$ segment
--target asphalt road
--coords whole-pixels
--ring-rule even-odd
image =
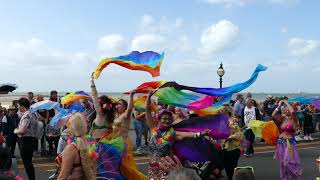
[[[256,180],[276,180],[280,179],[279,176],[279,163],[275,160],[273,158],[274,153],[272,149],[265,148],[265,150],[259,151],[254,157],[250,158],[241,157],[239,162],[239,166],[250,166],[254,167],[255,177]],[[315,164],[315,160],[320,154],[320,148],[319,144],[309,147],[300,147],[299,152],[301,158],[303,169],[303,173],[302,180],[314,180],[316,176],[320,175],[317,168]],[[37,179],[42,180],[48,179],[48,178],[53,172],[53,166],[43,167],[41,165],[36,168],[36,175]],[[148,164],[146,159],[145,161],[138,162],[138,167],[142,172],[146,173],[147,168]],[[24,170],[20,169],[20,172],[22,172]]]

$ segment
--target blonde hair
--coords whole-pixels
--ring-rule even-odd
[[[74,113],[76,114],[72,115],[70,119],[69,118],[70,124],[70,128],[72,135],[77,136],[84,136],[87,132],[87,126],[85,118],[82,114],[78,113]]]
[[[69,118],[70,126],[69,128],[72,135],[77,137],[76,144],[80,152],[81,164],[84,175],[86,180],[95,180],[96,178],[96,161],[95,159],[90,157],[87,151],[88,144],[85,142],[87,142],[85,136],[87,132],[87,124],[84,116],[80,113],[76,113]]]
[[[69,120],[70,124],[70,133],[74,136],[80,137],[84,137],[86,135],[87,131],[87,124],[85,118],[82,114],[78,113],[73,114]],[[82,150],[86,149],[86,146],[82,138],[77,138],[77,140],[76,145]]]

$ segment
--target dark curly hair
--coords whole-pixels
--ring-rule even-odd
[[[26,108],[29,109],[31,104],[30,105],[30,101],[26,98],[22,97],[24,98],[20,98],[18,101],[18,103],[21,107],[22,106]]]
[[[103,114],[105,114],[107,122],[110,124],[112,124],[114,120],[115,116],[116,108],[115,110],[116,105],[114,104],[110,98],[104,95],[99,97],[99,101]]]

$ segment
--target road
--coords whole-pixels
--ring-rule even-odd
[[[275,180],[279,179],[279,163],[273,159],[274,151],[274,147],[266,146],[256,148],[256,153],[254,157],[250,158],[241,157],[239,162],[239,166],[250,166],[254,167],[255,176],[257,180]],[[302,179],[305,180],[313,180],[316,176],[320,175],[317,168],[315,164],[315,160],[320,154],[319,147],[320,149],[320,142],[312,142],[314,143],[299,144],[299,152],[302,163],[303,170],[303,174]],[[46,179],[53,173],[54,169],[54,163],[46,163],[42,164],[35,164],[36,168],[36,175],[37,179],[42,180]],[[147,171],[148,162],[147,164],[148,158],[142,157],[137,159],[138,166],[141,171],[146,173]],[[20,165],[20,172],[24,174],[22,167]]]

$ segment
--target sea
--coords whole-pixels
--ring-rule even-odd
[[[266,98],[267,95],[271,95],[274,97],[281,97],[285,96],[289,98],[299,97],[303,96],[304,97],[308,97],[308,98],[320,96],[320,93],[308,93],[300,92],[298,93],[252,93],[253,99],[254,99],[258,102],[263,102]],[[10,105],[11,105],[13,100],[17,100],[22,97],[27,97],[27,92],[15,92],[8,94],[4,95],[0,95],[0,100],[1,106],[6,107],[6,108]],[[105,95],[117,98],[127,99],[129,95],[126,95],[120,92],[101,92],[103,93],[99,93],[99,95]],[[33,92],[35,96],[40,95],[41,95],[46,99],[48,99],[50,94],[48,93],[50,92]],[[59,92],[57,96],[62,97],[67,93],[65,92]],[[244,93],[240,93],[244,95],[247,93],[245,92]],[[235,98],[235,94],[233,98],[234,100]]]

